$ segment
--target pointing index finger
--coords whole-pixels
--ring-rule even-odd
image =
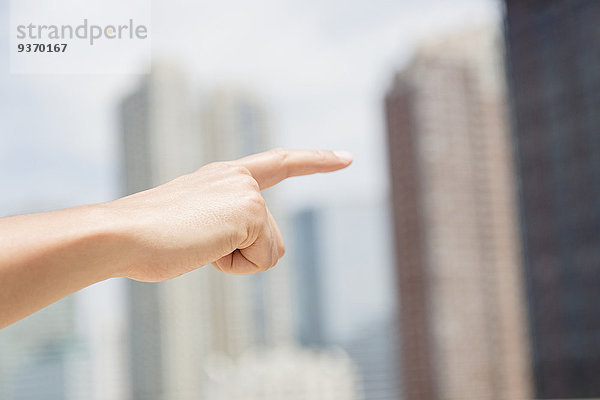
[[[247,168],[258,183],[261,190],[272,186],[289,177],[336,171],[346,167],[352,163],[352,155],[345,151],[313,150],[297,150],[275,149],[265,152],[251,155],[240,159],[235,162]]]

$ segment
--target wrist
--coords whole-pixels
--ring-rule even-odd
[[[134,230],[129,221],[132,218],[128,218],[114,206],[111,202],[85,206],[83,207],[89,219],[88,223],[93,227],[86,237],[86,239],[98,254],[96,259],[91,258],[101,280],[117,277],[123,277],[127,276],[127,271],[138,261],[140,252],[136,244]]]

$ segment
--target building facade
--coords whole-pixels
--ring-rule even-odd
[[[176,279],[160,284],[153,284],[129,281],[129,313],[131,384],[131,398],[147,400],[180,399],[190,398],[201,390],[201,372],[196,364],[206,352],[207,327],[206,323],[205,280],[197,272],[186,279]],[[140,84],[121,104],[121,122],[122,126],[124,187],[126,194],[138,192],[166,182],[182,174],[191,172],[202,164],[205,159],[201,134],[195,122],[192,99],[188,81],[179,69],[170,65],[153,65],[153,73],[145,76]]]
[[[370,196],[365,199],[350,198],[331,204],[319,204],[298,210],[292,219],[294,231],[289,237],[294,241],[290,246],[289,256],[294,260],[293,268],[296,293],[296,332],[300,344],[311,349],[328,350],[339,345],[355,366],[362,400],[397,400],[400,396],[400,383],[396,372],[398,365],[398,343],[394,341],[397,330],[392,326],[395,319],[394,286],[391,282],[393,260],[389,235],[389,217],[387,202]]]
[[[93,398],[94,390],[91,373],[92,367],[89,342],[85,336],[77,329],[75,296],[69,296],[0,331],[0,398],[7,400],[20,400],[38,398],[53,400],[72,400],[80,398]]]
[[[519,207],[524,247],[524,264],[529,302],[528,306],[536,396],[542,398],[579,398],[600,397],[600,340],[600,308],[597,301],[600,285],[600,27],[600,3],[592,0],[553,1],[520,1],[506,0],[505,30],[515,162],[518,178]]]
[[[498,36],[493,29],[483,28],[456,34],[439,42],[422,45],[411,63],[397,76],[385,99],[395,233],[395,242],[402,345],[402,380],[405,400],[478,399],[525,399],[530,397],[530,380],[526,325],[514,196],[505,103],[503,73]]]
[[[264,346],[290,345],[293,341],[291,322],[288,272],[284,260],[267,274],[240,277],[224,274],[208,265],[179,278],[157,284],[130,282],[129,293],[132,398],[146,400],[177,400],[196,399],[215,383],[207,372],[210,368],[207,359],[224,358],[235,364],[244,352]],[[172,66],[159,64],[124,101],[121,107],[124,150],[123,156],[126,193],[132,193],[161,184],[180,175],[192,172],[208,162],[233,159],[268,149],[268,134],[265,109],[260,99],[250,91],[237,88],[222,88],[196,99],[184,74]],[[279,211],[266,195],[270,210],[276,217]]]
[[[305,347],[322,348],[327,345],[326,320],[323,296],[324,292],[323,272],[322,239],[319,234],[320,229],[318,225],[319,220],[323,216],[315,209],[306,209],[298,212],[293,219],[295,248],[299,250],[295,261],[296,273],[294,281],[296,282],[296,298],[297,312],[296,333],[300,344]]]

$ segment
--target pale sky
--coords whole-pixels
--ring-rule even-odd
[[[287,203],[300,204],[320,198],[335,202],[352,192],[354,196],[379,196],[385,192],[386,182],[382,98],[394,71],[403,63],[420,40],[441,35],[466,25],[492,20],[498,15],[494,0],[426,0],[304,1],[278,0],[198,2],[179,0],[154,0],[152,4],[152,36],[153,56],[183,65],[200,92],[215,85],[232,82],[252,87],[263,96],[269,106],[273,146],[346,149],[355,153],[356,161],[351,170],[337,174],[334,186],[329,178],[319,176],[291,181],[280,190]],[[0,57],[0,195],[0,215],[106,200],[118,195],[118,125],[116,107],[120,98],[136,83],[138,77],[125,75],[9,75],[6,57]],[[0,7],[3,28],[7,26],[7,5],[5,1]],[[3,34],[0,51],[8,54],[7,36]]]
[[[280,187],[279,196],[290,209],[313,203],[376,202],[387,194],[387,174],[382,105],[383,97],[395,71],[406,61],[417,43],[471,25],[498,19],[497,3],[492,0],[370,0],[358,1],[336,0],[275,0],[199,2],[182,0],[154,0],[152,4],[151,38],[154,56],[179,64],[187,71],[199,94],[215,85],[231,82],[253,87],[268,103],[273,146],[300,148],[326,148],[351,150],[356,162],[347,170],[328,177],[323,175],[293,179]],[[109,200],[119,195],[119,138],[117,106],[120,100],[138,81],[139,76],[123,75],[10,75],[5,55],[0,60],[0,216]],[[7,31],[8,17],[7,2],[2,2],[0,12],[3,33],[0,52],[8,55]]]
[[[347,149],[355,154],[355,163],[347,170],[334,175],[298,178],[285,183],[279,190],[280,199],[291,208],[322,202],[332,205],[354,202],[362,204],[383,204],[387,191],[387,163],[384,143],[383,98],[394,72],[406,62],[416,44],[423,40],[437,37],[461,28],[497,20],[498,12],[495,0],[256,0],[251,2],[239,0],[200,1],[178,0],[153,0],[151,25],[153,56],[182,65],[200,94],[214,86],[225,83],[236,83],[254,88],[268,104],[274,147]],[[0,3],[0,114],[0,216],[108,200],[118,196],[119,157],[118,103],[140,77],[125,75],[10,75],[8,65],[8,5],[6,0]],[[104,282],[83,292],[80,298],[87,316],[94,315],[94,321],[84,322],[96,341],[99,326],[114,320],[119,309],[118,282]],[[357,270],[356,276],[366,280],[358,283],[367,291],[369,272]],[[374,277],[372,293],[364,296],[378,295],[376,287],[382,278]]]
[[[498,14],[495,0],[361,0],[258,0],[251,2],[236,0],[205,1],[155,0],[152,4],[151,38],[154,57],[169,60],[182,66],[200,95],[213,86],[225,83],[236,83],[254,88],[267,102],[274,147],[347,149],[355,154],[355,162],[348,170],[329,176],[321,175],[290,180],[279,188],[279,199],[291,209],[314,203],[343,204],[381,204],[388,191],[382,103],[384,94],[395,72],[409,57],[416,44],[466,26],[497,20]],[[119,143],[118,102],[138,82],[139,76],[123,75],[10,75],[6,56],[0,59],[0,216],[109,200],[119,195]],[[3,35],[0,44],[0,53],[8,54],[8,3],[2,2],[0,12]]]

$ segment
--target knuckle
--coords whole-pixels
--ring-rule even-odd
[[[269,269],[274,267],[278,264],[279,260],[279,256],[275,256],[277,257],[274,257],[272,264],[270,265]]]
[[[287,174],[289,151],[285,149],[279,147],[271,150],[270,151],[275,157],[280,169],[282,169]]]
[[[252,178],[252,176],[250,170],[244,166],[239,164],[234,164],[233,167],[235,170],[235,172],[241,175],[246,176]]]
[[[221,161],[217,161],[208,164],[204,166],[204,168],[223,169],[227,169],[228,167],[228,163],[226,162]]]
[[[276,262],[276,258],[275,260],[272,254],[269,258],[268,263],[266,263],[263,267],[263,271],[265,271],[272,267]]]
[[[221,169],[230,173],[234,175],[240,175],[251,176],[250,170],[242,165],[233,162],[225,161],[218,161],[208,165],[212,165],[216,168]]]
[[[268,270],[271,266],[269,263],[269,265],[265,264],[265,265],[258,266],[260,267],[260,271],[258,272],[264,272]]]
[[[244,243],[249,240],[252,243],[264,232],[266,223],[266,207],[265,202],[259,192],[252,192],[247,195],[242,197],[242,206],[240,210],[242,214],[241,218],[245,221],[243,225],[245,226],[245,236]]]
[[[284,149],[280,147],[278,147],[270,150],[271,153],[279,157],[284,157],[286,156],[288,152]]]
[[[257,192],[261,191],[258,182],[251,175],[241,175],[242,183],[246,185],[254,191]]]
[[[272,254],[270,250],[265,250],[265,254],[263,254],[259,261],[252,263],[256,266],[257,272],[261,272],[265,271],[271,267],[272,263]]]
[[[331,159],[333,155],[334,154],[330,151],[326,150],[316,150],[317,156],[320,162],[324,163]]]
[[[286,161],[288,157],[289,153],[287,150],[279,147],[280,148],[275,148],[269,151],[278,159],[276,160],[283,165]]]
[[[199,168],[195,170],[192,174],[200,174],[205,173],[214,169],[217,169],[218,167],[217,163],[210,163],[202,165],[200,168]]]
[[[261,212],[265,210],[266,208],[266,204],[264,199],[260,193],[256,191],[251,191],[246,197],[248,207],[254,212],[261,211]]]

